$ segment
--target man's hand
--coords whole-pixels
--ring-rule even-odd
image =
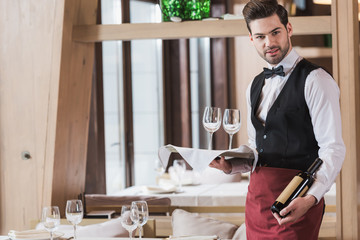
[[[222,155],[222,157],[214,159],[209,165],[210,167],[215,168],[221,170],[225,173],[227,174],[231,173],[232,169],[232,166],[230,162],[225,160],[225,159]]]
[[[307,195],[307,196],[295,198],[293,201],[291,201],[289,205],[280,212],[280,215],[283,216],[288,215],[284,218],[281,218],[277,213],[273,213],[274,217],[278,220],[279,225],[284,225],[288,223],[291,223],[296,221],[306,213],[316,202],[316,198],[312,195]]]

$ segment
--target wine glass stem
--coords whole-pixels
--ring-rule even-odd
[[[140,226],[139,229],[139,239],[143,238],[142,237],[142,226]]]
[[[232,142],[233,134],[229,134],[229,151],[232,147]]]
[[[129,239],[132,240],[132,231],[129,231]]]
[[[50,231],[50,239],[53,240],[53,233],[54,232]]]
[[[180,174],[179,179],[179,191],[182,192],[182,177]]]
[[[77,239],[76,232],[76,224],[74,224],[74,239],[76,240]]]
[[[212,142],[213,132],[210,132],[210,137],[209,144],[209,148],[207,149],[212,150]]]

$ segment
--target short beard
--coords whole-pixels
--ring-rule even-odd
[[[280,57],[274,58],[270,58],[272,57],[268,58],[266,56],[266,51],[263,53],[262,58],[267,62],[272,65],[276,65],[282,61],[288,53],[289,49],[290,49],[290,45],[289,40],[288,40],[287,44],[284,49],[283,49],[279,47],[278,47],[280,51]]]

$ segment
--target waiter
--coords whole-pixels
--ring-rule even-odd
[[[251,41],[259,54],[267,63],[268,67],[256,77],[249,86],[246,93],[248,112],[247,122],[250,147],[258,151],[258,159],[252,163],[257,166],[251,174],[246,203],[245,220],[246,225],[247,239],[317,239],[325,206],[323,196],[329,190],[340,170],[345,156],[345,148],[342,138],[339,99],[339,90],[335,81],[326,71],[302,58],[292,47],[291,38],[293,31],[292,26],[288,21],[287,10],[275,0],[251,0],[246,5],[243,10]],[[281,218],[278,214],[270,212],[270,207],[285,187],[298,172],[306,170],[319,156],[324,162],[316,174],[316,180],[305,196],[296,198],[285,208],[280,212]],[[235,159],[226,161],[222,158],[211,162],[210,166],[222,170],[226,173],[236,173],[243,169]]]

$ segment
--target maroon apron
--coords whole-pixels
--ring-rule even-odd
[[[259,239],[279,239],[294,240],[298,239],[305,240],[317,240],[324,209],[324,201],[322,197],[319,203],[310,208],[307,213],[294,223],[289,223],[284,226],[280,226],[272,214],[270,208],[278,196],[292,179],[299,171],[291,169],[264,167],[256,167],[250,178],[246,202],[245,218],[246,226],[246,234],[248,240]]]

